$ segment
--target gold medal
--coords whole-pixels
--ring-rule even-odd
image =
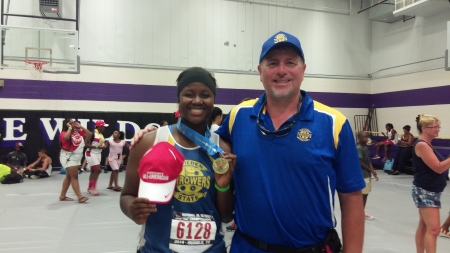
[[[228,171],[229,167],[229,165],[228,161],[224,158],[220,157],[220,158],[215,159],[212,166],[213,166],[213,170],[218,174],[224,174]]]

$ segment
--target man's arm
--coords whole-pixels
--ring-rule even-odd
[[[26,167],[26,169],[33,169],[41,160],[41,159],[39,156],[38,159],[34,162]]]
[[[341,225],[342,229],[343,253],[363,253],[364,231],[364,211],[363,200],[361,191],[355,191],[357,192],[345,193],[338,193],[340,203],[341,211]]]

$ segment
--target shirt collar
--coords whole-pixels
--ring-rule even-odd
[[[303,95],[303,100],[302,105],[300,109],[300,113],[298,115],[298,120],[305,121],[311,121],[313,118],[314,101],[313,100],[307,93],[306,91],[300,90],[302,97]],[[266,98],[266,93],[263,93],[259,98],[257,102],[254,105],[251,113],[251,117],[257,117],[258,114]]]

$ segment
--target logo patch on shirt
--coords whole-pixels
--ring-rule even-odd
[[[311,137],[312,139],[312,134],[310,130],[305,128],[303,128],[299,130],[297,134],[297,138],[301,141],[310,141]]]

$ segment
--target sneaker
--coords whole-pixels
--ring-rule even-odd
[[[83,169],[79,169],[79,172],[77,173],[81,174],[85,171]]]
[[[386,162],[387,158],[388,157],[384,157],[382,160],[382,162]]]
[[[374,159],[380,159],[380,156],[377,155],[372,158]]]
[[[237,228],[236,224],[233,222],[231,225],[226,227],[226,231],[228,232],[232,232],[236,230]]]
[[[99,194],[99,192],[95,189],[88,189],[87,192],[92,195],[94,196],[98,196]]]
[[[365,214],[365,219],[369,220],[373,220],[375,218],[373,216]]]
[[[33,179],[37,179],[40,177],[36,175],[31,175],[30,178]]]

